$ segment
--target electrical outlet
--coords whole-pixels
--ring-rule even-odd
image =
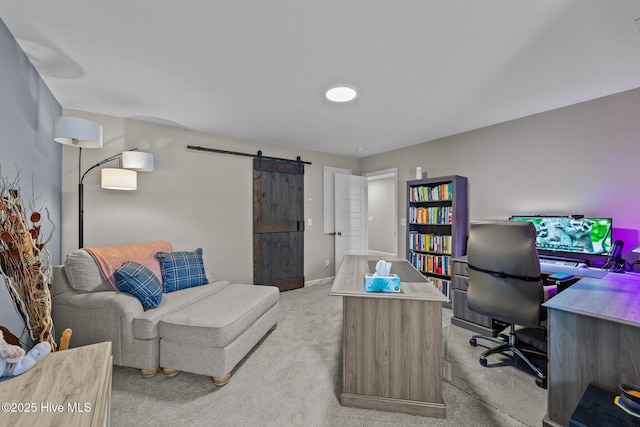
[[[330,261],[329,259],[325,259],[325,268],[329,266],[330,265]]]

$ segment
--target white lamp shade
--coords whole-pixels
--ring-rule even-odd
[[[137,171],[117,168],[103,168],[101,171],[101,187],[106,189],[121,190],[137,190]]]
[[[76,147],[83,148],[97,149],[102,147],[102,125],[85,119],[73,117],[61,116],[56,118],[54,130],[54,140],[59,143]]]
[[[122,162],[121,164],[123,168],[143,172],[149,172],[154,170],[154,158],[152,154],[144,152],[136,151],[124,151],[121,158]]]

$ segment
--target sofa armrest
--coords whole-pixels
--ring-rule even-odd
[[[130,319],[144,312],[142,305],[138,299],[129,294],[113,291],[78,292],[71,287],[63,266],[54,266],[52,273],[51,294],[52,292],[52,310],[60,315],[64,315],[65,309],[84,311],[107,310],[113,311],[114,314],[124,319]],[[62,325],[56,325],[58,329],[66,327]]]
[[[123,319],[132,319],[144,312],[143,306],[137,298],[124,292],[108,291],[81,293],[70,291],[54,296],[55,301],[54,306],[63,306],[80,310],[90,311],[100,309],[106,309],[111,310]]]
[[[112,350],[115,364],[120,364],[123,357],[133,340],[133,319],[144,312],[142,305],[135,297],[124,293],[111,291],[80,293],[73,291],[69,291],[55,295],[52,299],[52,316],[55,328],[56,339],[58,342],[64,329],[69,328],[73,331],[70,343],[72,347],[88,345],[106,341],[112,342]]]

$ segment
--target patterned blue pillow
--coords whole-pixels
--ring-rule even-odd
[[[142,304],[145,309],[154,308],[160,304],[162,297],[162,285],[154,273],[146,267],[136,262],[130,261],[126,261],[121,267],[115,270],[114,276],[119,290],[130,294],[136,297]]]
[[[167,293],[186,288],[198,286],[208,283],[202,257],[203,249],[199,248],[192,252],[185,251],[171,252],[157,252],[155,256],[159,262],[163,281],[164,292]]]

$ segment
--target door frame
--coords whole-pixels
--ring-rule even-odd
[[[367,251],[368,241],[367,217],[368,181],[366,177],[361,175],[345,174],[335,174],[334,179],[334,211],[335,221],[334,246],[334,262],[336,274],[339,269],[344,255],[366,255]],[[343,200],[344,191],[338,191],[338,177],[347,177],[346,186],[341,189],[346,190],[348,195],[354,194],[351,190],[357,189],[359,194],[359,213],[350,209],[354,206],[349,201],[346,205],[340,201]],[[350,227],[354,224],[349,220],[347,229],[342,227],[336,214],[339,212],[347,214],[347,218],[357,217],[359,219],[358,223],[360,227],[355,229]],[[354,247],[350,245],[346,251],[343,244],[346,239],[353,242],[353,236],[360,236],[358,240],[361,245]],[[347,207],[348,211],[341,211],[341,208]],[[362,232],[354,234],[352,232],[359,230]],[[354,185],[354,180],[358,182]],[[344,218],[341,214],[340,218]]]

